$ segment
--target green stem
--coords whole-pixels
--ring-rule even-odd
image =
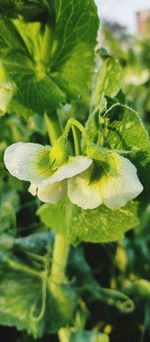
[[[67,136],[68,136],[69,132],[72,127],[73,126],[77,127],[84,136],[85,134],[85,129],[84,127],[80,122],[73,118],[70,118],[67,123],[67,125],[66,125],[64,134]]]
[[[51,272],[50,276],[48,280],[51,287],[57,285],[57,286],[62,283],[65,279],[65,270],[68,258],[69,252],[69,248],[70,248],[69,244],[63,236],[59,234],[55,234],[55,240],[54,244],[53,253],[52,259]],[[57,116],[56,119],[55,119],[45,114],[45,120],[47,127],[48,132],[51,143],[52,144],[54,144],[57,139],[60,135],[59,124],[58,126]]]
[[[45,112],[44,117],[45,121],[47,130],[51,144],[53,145],[57,139],[60,135],[61,133],[57,118],[57,115],[56,118],[55,118],[51,116],[46,113]]]
[[[41,278],[41,273],[39,273],[36,271],[27,266],[18,263],[6,256],[5,257],[4,255],[3,260],[5,263],[6,264],[11,268],[17,271],[19,271],[32,275],[30,276],[34,276],[38,278]]]
[[[62,283],[65,279],[65,270],[68,258],[69,252],[69,246],[70,248],[68,241],[61,235],[57,234],[55,238],[54,248],[53,253],[52,263],[51,270],[51,274],[50,279],[51,283],[57,284],[57,285]]]
[[[76,157],[78,155],[80,155],[81,151],[80,152],[80,147],[79,138],[77,130],[75,126],[72,126],[72,130],[74,142],[75,152]]]

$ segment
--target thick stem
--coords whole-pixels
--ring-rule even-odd
[[[63,236],[59,234],[57,234],[55,238],[55,242],[54,245],[52,262],[51,271],[50,281],[55,284],[55,283],[58,285],[62,283],[64,281],[65,277],[65,270],[68,258],[69,250],[69,244]]]
[[[51,273],[49,279],[49,283],[51,287],[56,285],[60,285],[65,279],[65,270],[68,258],[69,250],[70,247],[69,244],[63,236],[59,234],[55,234],[55,238],[52,261],[51,269]],[[57,139],[60,135],[59,127],[57,119],[52,118],[46,114],[45,115],[45,120],[47,127],[48,132],[51,143],[52,144],[54,144]]]

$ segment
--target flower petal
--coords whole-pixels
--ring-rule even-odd
[[[90,182],[90,178],[93,167],[92,169],[92,165],[89,169],[75,177],[69,179],[68,184],[68,195],[71,201],[75,204],[84,209],[93,209],[98,207],[102,202],[102,200],[99,187],[99,182],[96,181]]]
[[[75,157],[69,157],[68,161],[66,163],[59,167],[59,168],[55,173],[54,171],[53,175],[42,181],[41,184],[51,184],[55,182],[59,182],[65,179],[67,179],[76,175],[84,171],[92,164],[92,160],[84,156],[77,156]]]
[[[38,195],[37,194],[37,191],[38,187],[36,185],[30,184],[30,188],[29,186],[28,191],[34,196]]]
[[[52,203],[52,204],[56,203],[60,200],[66,195],[67,191],[67,182],[65,179],[64,181],[58,182],[51,184],[42,185],[38,186],[33,184],[31,184],[28,190],[33,196],[35,196],[37,195],[40,200],[45,203]]]
[[[32,183],[34,182],[35,184],[40,182],[46,179],[51,175],[50,168],[50,161],[49,156],[50,150],[50,146],[43,146],[39,144],[18,142],[8,147],[5,152],[4,157],[4,162],[7,168],[11,174],[21,180],[29,181]]]
[[[105,173],[98,179],[92,182],[90,181],[91,175],[92,166],[87,170],[79,175],[70,179],[68,183],[68,195],[71,201],[84,209],[93,209],[98,207],[103,202],[108,208],[113,209],[125,206],[128,201],[133,199],[137,197],[142,191],[143,187],[139,180],[137,175],[137,171],[135,167],[127,158],[121,157],[117,155],[116,158],[116,162],[119,163],[118,174],[115,173],[114,175]]]
[[[137,197],[143,190],[143,187],[138,178],[137,173],[136,167],[126,158],[122,157],[120,157],[121,162],[120,169],[118,173],[118,175],[113,176],[107,175],[103,175],[100,180],[99,184],[99,188],[102,195],[103,202],[108,208],[113,209],[125,206],[125,205],[128,201],[133,199]]]
[[[52,203],[52,204],[56,203],[62,199],[66,194],[67,190],[67,182],[65,179],[64,181],[58,182],[56,182],[52,184],[40,185],[38,188],[37,195],[39,199],[43,202],[48,203]]]

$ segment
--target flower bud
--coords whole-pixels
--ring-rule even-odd
[[[7,82],[9,83],[0,83],[0,115],[4,115],[7,111],[8,106],[11,101],[12,98],[14,93],[14,88],[12,84],[13,83]]]
[[[4,115],[7,111],[8,106],[11,101],[14,94],[15,88],[13,83],[8,80],[6,73],[3,66],[2,62],[0,60],[0,115]]]
[[[67,160],[67,150],[66,141],[62,138],[64,137],[60,137],[52,147],[50,153],[50,158],[52,162],[53,164],[54,162],[54,167],[58,168],[60,166]]]

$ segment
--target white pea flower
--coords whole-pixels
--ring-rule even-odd
[[[21,180],[28,181],[31,183],[29,190],[33,195],[37,195],[41,201],[49,203],[55,203],[59,201],[66,194],[67,190],[67,179],[76,175],[86,170],[91,164],[92,160],[84,156],[75,156],[77,157],[70,156],[65,159],[60,145],[56,145],[55,147],[48,146],[44,146],[39,144],[18,142],[8,147],[5,152],[4,157],[4,162],[7,168],[12,175]]]
[[[96,166],[94,166],[94,163],[85,171],[74,177],[69,180],[68,185],[68,195],[71,201],[75,204],[79,206],[84,209],[92,209],[97,208],[100,204],[104,204],[107,208],[113,209],[125,206],[128,201],[133,199],[137,197],[142,191],[143,187],[139,180],[137,175],[137,171],[135,167],[128,159],[117,154],[113,154],[113,171],[110,164],[110,169],[103,168],[103,166],[96,171]]]

